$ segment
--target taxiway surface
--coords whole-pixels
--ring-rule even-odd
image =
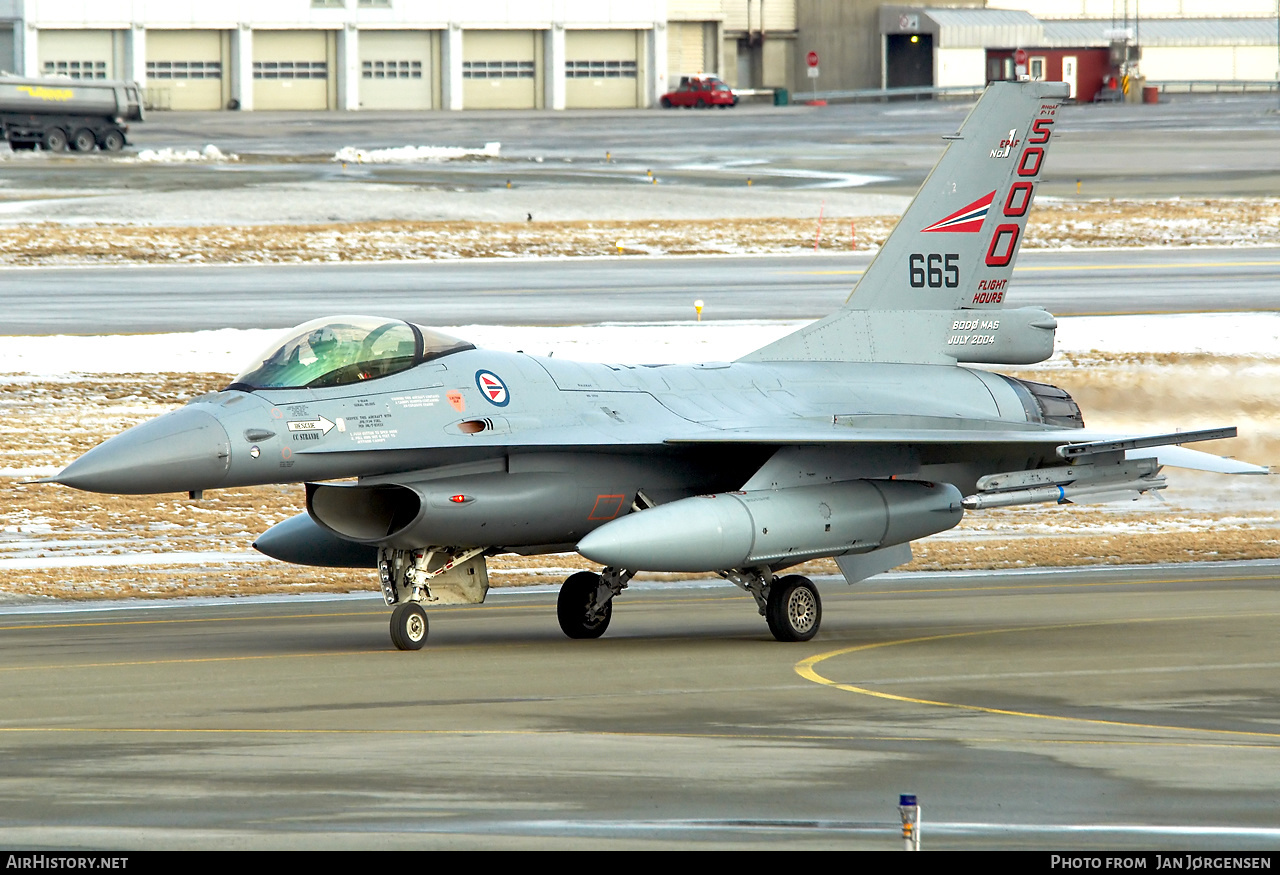
[[[1273,804],[1280,787],[1280,664],[1275,658],[1280,599],[1276,562],[1165,567],[885,577],[853,588],[820,580],[827,607],[823,630],[813,642],[787,646],[773,641],[749,598],[728,585],[637,587],[621,599],[608,634],[598,641],[567,641],[555,625],[553,592],[496,593],[486,605],[432,611],[432,638],[423,652],[397,653],[387,644],[387,612],[377,599],[247,601],[7,611],[0,615],[0,756],[0,846],[32,848],[598,848],[643,847],[898,848],[897,794],[912,791],[922,800],[924,848],[1280,849]]]
[[[671,185],[717,189],[724,199],[739,195],[738,215],[762,194],[745,190],[745,179],[777,192],[819,188],[836,198],[851,174],[868,177],[856,192],[911,197],[973,105],[973,100],[784,107],[748,106],[717,112],[627,110],[404,112],[154,112],[129,132],[137,149],[198,150],[211,143],[244,159],[233,164],[163,166],[148,162],[125,166],[104,160],[21,161],[24,172],[9,181],[11,191],[90,191],[97,197],[140,187],[156,190],[223,192],[348,179],[427,192],[435,189],[481,191],[506,185],[551,191],[570,183],[594,187],[646,183],[649,170]],[[1280,154],[1274,147],[1280,126],[1274,95],[1166,97],[1161,104],[1063,106],[1048,177],[1039,187],[1039,195],[1101,197],[1273,196],[1280,193]],[[344,166],[333,158],[344,146],[371,149],[417,145],[480,147],[489,142],[501,142],[500,161]],[[546,198],[539,218],[563,217],[555,198]],[[343,206],[335,199],[309,215],[321,221]],[[275,221],[281,221],[289,206],[274,201]],[[198,223],[206,199],[186,212]],[[605,200],[596,211],[609,216],[616,205]]]
[[[706,320],[819,318],[841,306],[870,260],[866,255],[756,256],[752,257],[620,257],[615,259],[475,261],[322,265],[42,268],[0,270],[0,335],[137,333],[236,328],[282,328],[334,313],[372,313],[440,326],[478,324],[537,325],[688,320],[693,316],[693,301],[704,299]],[[1280,249],[1270,248],[1024,252],[1006,306],[1040,306],[1060,315],[1280,310]]]

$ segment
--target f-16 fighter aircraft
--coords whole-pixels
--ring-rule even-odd
[[[819,629],[822,602],[812,581],[783,570],[818,557],[833,557],[850,584],[909,561],[912,541],[955,527],[965,511],[1018,504],[1132,497],[1165,487],[1162,464],[1233,473],[1266,473],[1266,469],[1183,448],[1184,443],[1235,436],[1234,428],[1145,436],[1089,434],[1068,392],[967,365],[1037,363],[1052,355],[1056,321],[1041,308],[1003,309],[1004,297],[1067,86],[1056,82],[992,84],[973,109],[898,225],[841,310],[733,362],[656,366],[593,364],[486,350],[415,324],[384,318],[342,316],[306,323],[272,345],[228,386],[106,441],[48,480],[80,489],[110,493],[191,492],[256,484],[306,482],[306,512],[268,529],[254,545],[270,557],[305,565],[377,568],[397,648],[419,649],[428,637],[427,605],[482,602],[488,589],[486,556],[577,551],[604,569],[575,573],[564,582],[558,600],[558,623],[571,638],[596,638],[608,628],[615,600],[638,571],[714,572],[751,593],[777,640],[809,640]]]

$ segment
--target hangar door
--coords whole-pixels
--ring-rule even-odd
[[[258,110],[324,110],[336,107],[336,35],[332,31],[255,31],[253,37],[253,92],[254,108]]]
[[[435,104],[433,83],[437,80],[433,57],[438,57],[438,31],[361,31],[359,35],[359,55],[360,65],[359,102],[362,109],[431,109]]]
[[[709,67],[716,63],[716,22],[670,22],[668,28],[668,83],[672,89],[680,82],[681,77],[722,72]]]
[[[72,78],[112,79],[119,78],[119,71],[122,67],[124,31],[108,30],[40,30],[37,39],[37,50],[41,74],[49,76],[68,76]]]
[[[542,31],[463,31],[463,107],[468,108],[538,108],[541,104],[541,89]]]
[[[934,85],[933,34],[888,34],[884,36],[886,64],[885,79],[887,87],[930,87]]]
[[[638,60],[642,55],[643,31],[565,31],[565,95],[567,108],[633,108],[643,105],[640,90],[641,77]]]
[[[179,110],[214,110],[223,108],[231,96],[225,75],[230,63],[230,35],[228,31],[210,30],[149,30],[146,36],[146,89],[149,104],[155,108]]]

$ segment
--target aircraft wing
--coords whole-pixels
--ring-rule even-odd
[[[1180,444],[1236,437],[1235,427],[1153,435],[1103,433],[1073,429],[1048,428],[1002,422],[966,421],[954,423],[948,427],[928,427],[909,423],[877,425],[859,420],[901,420],[909,417],[838,417],[826,427],[794,426],[728,429],[717,433],[667,439],[666,443],[674,445],[711,444],[745,444],[787,446],[808,446],[837,444],[904,445],[1030,446],[1056,450],[1059,457],[1076,464],[1090,463],[1089,457],[1123,453],[1126,460],[1155,459],[1161,465],[1230,474],[1270,474],[1266,467],[1187,448]]]

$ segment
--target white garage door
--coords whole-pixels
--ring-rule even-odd
[[[483,108],[539,108],[542,78],[539,70],[541,55],[541,31],[464,31],[463,36],[463,106],[468,109]]]
[[[228,31],[196,30],[164,31],[149,30],[146,35],[146,86],[149,104],[159,109],[188,110],[214,110],[224,108],[229,98],[229,90],[224,87],[224,75],[229,65],[230,43]]]
[[[642,78],[639,61],[644,32],[628,31],[567,31],[565,35],[565,70],[566,106],[570,108],[633,108],[641,105],[640,83]]]
[[[437,56],[438,31],[369,31],[361,30],[359,37],[360,75],[359,102],[362,109],[431,109],[434,105],[433,83],[436,79],[433,58]]]
[[[109,30],[40,30],[37,41],[40,74],[50,76],[68,76],[75,78],[113,79],[118,77],[118,70],[115,59],[122,45],[124,32]]]
[[[322,110],[334,108],[336,102],[335,58],[336,37],[330,31],[255,31],[253,37],[254,108],[258,110]]]

